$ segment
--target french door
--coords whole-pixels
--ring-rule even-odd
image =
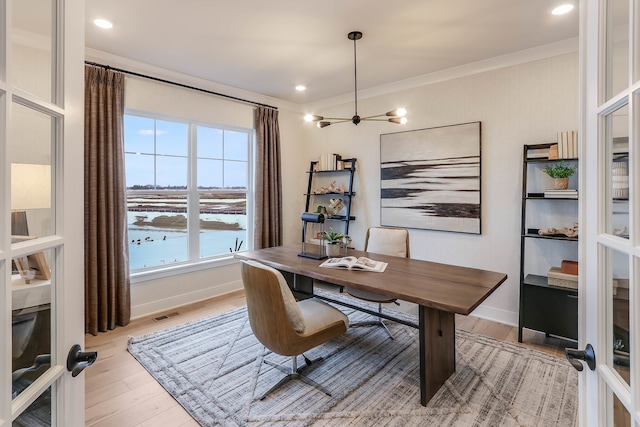
[[[640,304],[640,62],[639,25],[640,3],[636,0],[582,0],[581,5],[580,57],[581,65],[581,155],[580,274],[580,348],[593,345],[596,362],[592,370],[586,368],[580,376],[581,426],[640,426]]]
[[[3,315],[0,322],[0,426],[84,426],[84,387],[82,374],[75,378],[67,368],[67,358],[71,346],[84,343],[83,210],[83,191],[77,184],[83,182],[83,164],[84,0],[0,0],[0,185],[3,189],[0,204],[0,303]]]

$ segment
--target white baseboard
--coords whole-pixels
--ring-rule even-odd
[[[517,312],[514,312],[485,306],[481,305],[473,311],[470,315],[476,317],[481,318],[508,325],[517,327],[518,325],[519,316]]]
[[[194,303],[216,297],[243,289],[243,284],[241,280],[237,280],[188,293],[179,294],[171,297],[142,304],[131,307],[131,320],[173,309],[180,306]]]

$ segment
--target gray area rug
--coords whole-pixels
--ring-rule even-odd
[[[536,351],[463,331],[456,331],[456,372],[425,408],[419,404],[419,363],[416,329],[392,322],[388,323],[397,340],[391,340],[381,327],[353,327],[339,338],[305,353],[309,358],[324,357],[324,361],[309,368],[305,374],[331,390],[331,397],[299,381],[292,381],[262,401],[255,400],[283,376],[282,372],[261,362],[266,359],[288,365],[291,360],[266,350],[252,335],[245,307],[141,337],[132,337],[129,342],[129,351],[180,404],[203,426],[531,426],[577,426],[577,373],[565,360]],[[352,322],[369,319],[370,315],[341,307]],[[400,313],[402,317],[416,321],[413,316]]]

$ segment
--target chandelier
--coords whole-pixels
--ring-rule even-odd
[[[362,121],[386,121],[398,124],[404,124],[408,121],[405,116],[407,111],[403,108],[399,108],[382,114],[372,116],[362,117],[358,115],[357,80],[357,56],[356,41],[362,38],[363,34],[358,31],[353,31],[348,34],[348,39],[353,41],[354,47],[354,85],[355,107],[355,114],[350,118],[331,118],[309,114],[305,115],[305,121],[310,122],[316,122],[317,128],[323,128],[335,123],[351,122],[355,125],[357,125]]]

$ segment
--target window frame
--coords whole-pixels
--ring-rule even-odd
[[[166,265],[149,267],[130,270],[130,281],[134,283],[158,279],[205,269],[233,264],[237,262],[231,253],[227,253],[200,258],[199,219],[199,203],[201,194],[222,193],[235,193],[244,194],[246,199],[246,229],[247,237],[242,251],[253,249],[254,187],[254,175],[255,129],[245,128],[235,126],[161,114],[147,111],[125,108],[124,116],[134,116],[154,120],[175,122],[187,125],[187,188],[174,190],[158,189],[131,190],[125,185],[125,198],[132,196],[142,196],[152,194],[172,194],[187,195],[187,232],[188,236],[187,251],[187,260]],[[247,135],[247,175],[246,190],[230,189],[198,189],[197,182],[197,165],[198,161],[197,152],[197,135],[198,127],[206,127],[226,131],[239,132]],[[126,175],[126,159],[125,161],[125,177]],[[125,157],[128,152],[124,151]],[[189,214],[193,212],[198,214]]]

